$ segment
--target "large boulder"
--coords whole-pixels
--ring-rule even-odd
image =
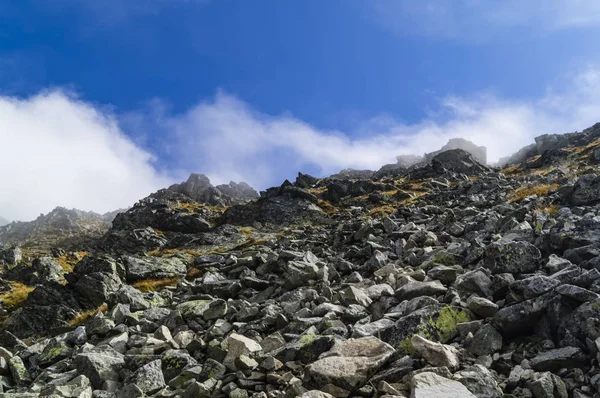
[[[120,382],[120,372],[125,364],[124,356],[121,354],[111,349],[103,349],[77,354],[74,358],[74,363],[78,373],[86,376],[90,381],[95,389],[103,389],[106,382]]]
[[[74,317],[87,308],[91,308],[93,304],[89,303],[85,306],[86,301],[77,295],[74,290],[57,283],[52,283],[44,285],[38,285],[28,296],[19,309],[10,314],[6,322],[6,329],[19,337],[27,337],[38,334],[47,333],[55,329],[65,327]]]
[[[473,317],[468,311],[459,307],[451,306],[446,306],[439,304],[432,304],[421,308],[406,315],[401,318],[393,325],[379,332],[380,338],[394,347],[401,352],[407,354],[415,353],[412,344],[412,339],[414,335],[418,334],[430,340],[443,343],[447,342],[458,335],[457,324],[470,321]]]
[[[506,242],[492,243],[486,247],[485,253],[484,266],[489,269],[494,273],[527,273],[537,271],[541,266],[541,255],[540,251],[537,247],[530,243],[521,241],[515,242]]]
[[[331,350],[321,355],[320,359],[306,367],[305,380],[306,385],[310,387],[320,389],[330,384],[351,392],[363,386],[390,358],[394,353],[394,349],[389,345],[374,337],[365,337],[336,343]]]
[[[126,275],[127,281],[132,282],[143,279],[156,279],[181,276],[186,274],[187,270],[187,266],[184,262],[177,258],[145,257],[144,258],[131,256],[125,256],[122,259],[126,269]]]
[[[576,206],[589,205],[593,205],[600,202],[600,176],[597,174],[588,174],[580,177],[572,188],[571,194],[568,200],[570,204]]]

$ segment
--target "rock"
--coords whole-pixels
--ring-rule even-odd
[[[157,279],[181,276],[185,275],[187,271],[186,265],[180,260],[176,258],[165,258],[155,257],[139,258],[131,256],[127,256],[122,259],[127,273],[127,281],[132,282],[143,279]]]
[[[236,370],[235,361],[243,355],[251,356],[262,351],[261,345],[255,341],[244,336],[235,333],[230,335],[227,341],[228,350],[227,355],[223,363],[227,367],[232,370]]]
[[[458,352],[454,347],[430,341],[418,335],[414,335],[411,340],[413,349],[430,364],[437,367],[445,366],[451,370],[457,370],[460,364]]]
[[[357,339],[351,339],[335,344],[331,350],[321,356],[319,360],[307,366],[304,381],[308,387],[320,389],[330,384],[349,391],[359,388],[386,363],[395,351],[391,346],[374,337],[364,337]]]
[[[458,290],[462,295],[467,296],[471,294],[477,294],[486,297],[491,296],[493,292],[492,281],[483,269],[475,269],[477,270],[470,271],[458,276],[456,282],[456,286]]]
[[[13,247],[6,249],[0,249],[0,263],[2,263],[9,267],[15,266],[22,261],[22,253],[19,247]]]
[[[332,395],[321,391],[316,390],[312,390],[304,393],[299,397],[302,398],[333,398],[333,396]]]
[[[18,386],[22,386],[30,383],[32,379],[21,358],[16,355],[8,360],[8,364],[12,377],[14,381]]]
[[[405,300],[409,300],[416,297],[425,296],[436,296],[445,294],[447,290],[439,281],[427,282],[412,281],[407,283],[394,292],[396,296],[400,301]]]
[[[546,308],[552,297],[551,292],[544,295],[503,308],[498,311],[493,318],[493,322],[503,334],[512,335],[526,333],[534,327]]]
[[[520,301],[524,299],[528,300],[532,298],[537,297],[555,288],[560,285],[560,280],[541,275],[536,275],[531,277],[514,282],[510,286],[510,290],[511,294],[516,300]]]
[[[467,301],[467,305],[470,310],[481,318],[493,317],[498,310],[498,305],[484,298],[479,297],[475,296],[471,296]]]
[[[499,398],[503,396],[502,390],[496,381],[496,377],[484,366],[476,364],[454,374],[453,378],[465,386],[474,395],[479,398]]]
[[[467,350],[474,355],[479,356],[490,355],[502,349],[502,336],[493,326],[489,325],[484,325],[474,334],[473,338],[467,346]]]
[[[441,172],[445,170],[468,175],[476,175],[490,170],[488,167],[478,161],[468,152],[462,149],[447,149],[431,158],[431,163],[435,171]]]
[[[600,299],[600,295],[589,290],[585,289],[581,287],[568,284],[564,284],[556,288],[557,293],[563,296],[583,303]]]
[[[102,389],[104,381],[120,381],[119,373],[125,363],[123,355],[113,350],[104,350],[102,351],[88,352],[77,354],[74,359],[75,365],[80,373],[86,376],[90,381],[95,389]]]
[[[350,286],[343,290],[339,293],[342,300],[345,305],[349,305],[356,304],[360,305],[364,307],[368,307],[372,302],[371,298],[363,291],[360,289]]]
[[[494,273],[503,273],[507,272],[514,273],[526,273],[533,272],[540,269],[540,265],[541,254],[538,248],[530,243],[519,241],[521,242],[493,243],[487,246],[485,252],[485,266]]]
[[[573,368],[581,366],[585,363],[586,358],[585,355],[580,348],[574,347],[564,347],[540,353],[530,361],[530,364],[533,369],[540,371],[556,371],[562,368]]]
[[[528,386],[535,398],[568,398],[568,393],[564,382],[558,377],[549,372],[533,374],[533,379],[528,384]]]
[[[227,304],[224,300],[218,299],[216,300],[196,300],[183,303],[177,306],[177,308],[185,320],[192,321],[197,318],[200,318],[206,320],[214,320],[223,317],[227,312]]]
[[[386,329],[380,332],[380,338],[403,353],[408,354],[413,353],[412,342],[412,337],[416,334],[423,336],[427,336],[430,340],[445,343],[458,335],[457,324],[470,321],[472,317],[465,310],[458,307],[438,305],[430,305],[417,310],[399,319],[394,326]]]
[[[66,398],[92,398],[92,388],[89,379],[81,374],[63,385],[50,385],[43,389],[40,394],[42,396],[56,396]]]
[[[572,190],[572,192],[568,200],[573,206],[592,205],[600,202],[600,177],[596,174],[588,174],[580,177],[575,184]]]
[[[476,398],[464,385],[456,381],[442,377],[432,372],[423,372],[414,376],[411,380],[411,398],[429,398],[433,397],[440,398]]]
[[[122,287],[122,281],[116,274],[110,273],[98,272],[81,276],[75,285],[74,288],[77,293],[91,301],[96,306],[100,306],[104,303],[109,302],[111,297]]]
[[[166,381],[168,381],[180,375],[184,369],[190,368],[197,365],[197,361],[185,350],[170,349],[164,352],[161,359],[162,363],[162,372]]]
[[[153,394],[166,386],[166,385],[162,370],[162,362],[160,359],[151,362],[143,366],[134,373],[131,379],[131,383],[137,385],[144,394]]]
[[[451,284],[455,282],[457,278],[459,270],[454,266],[438,265],[429,270],[427,274],[431,279],[438,280],[445,284]]]

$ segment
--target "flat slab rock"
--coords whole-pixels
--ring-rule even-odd
[[[411,398],[477,398],[464,385],[459,382],[442,377],[432,372],[424,372],[414,376],[411,381]]]

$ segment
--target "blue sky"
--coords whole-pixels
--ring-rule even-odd
[[[462,136],[489,147],[492,160],[512,153],[542,133],[561,133],[585,128],[600,119],[599,64],[600,3],[580,0],[513,1],[453,0],[408,1],[402,0],[251,1],[233,0],[18,0],[0,3],[0,137],[9,149],[0,159],[0,171],[10,176],[0,197],[0,214],[13,219],[29,219],[58,205],[100,211],[126,206],[154,190],[185,178],[189,172],[205,172],[217,183],[243,179],[261,189],[294,177],[298,170],[324,176],[346,167],[375,169],[393,161],[396,154],[435,150],[451,137]]]

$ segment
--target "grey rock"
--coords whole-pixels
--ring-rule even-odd
[[[502,342],[503,344],[502,336],[494,327],[488,324],[489,325],[484,325],[474,334],[473,338],[467,346],[467,350],[471,353],[477,356],[490,355],[502,349]]]
[[[497,243],[493,243],[487,246],[485,252],[485,266],[490,269],[493,273],[502,273],[506,272],[515,273],[527,273],[537,271],[540,267],[541,253],[537,247],[528,242],[518,241],[520,242]]]
[[[485,318],[494,316],[499,309],[498,305],[484,298],[479,297],[475,296],[472,296],[467,299],[467,305],[470,310],[481,318]]]
[[[503,396],[502,390],[498,384],[495,377],[490,370],[483,366],[476,364],[454,374],[453,379],[460,382],[462,384],[472,393],[478,398],[499,398]]]
[[[430,341],[418,335],[414,335],[411,340],[413,349],[430,364],[437,367],[445,366],[451,370],[456,370],[460,365],[459,355],[457,350],[454,347]]]
[[[123,259],[127,274],[127,281],[132,282],[143,279],[156,279],[181,276],[186,274],[187,268],[185,264],[178,258],[169,258],[151,257],[141,258],[130,256],[125,256]]]
[[[74,358],[74,362],[79,372],[87,377],[90,381],[95,389],[101,389],[105,381],[120,381],[120,377],[119,373],[125,364],[123,355],[113,350],[103,350],[101,351],[94,351],[77,354]]]
[[[530,299],[541,295],[551,290],[560,285],[560,280],[541,275],[536,275],[531,277],[517,281],[516,281],[510,285],[510,290],[513,297],[517,300]]]
[[[568,199],[571,204],[575,206],[590,205],[600,202],[600,177],[596,174],[587,174],[579,178],[575,184],[569,199]]]
[[[541,371],[556,371],[562,368],[573,368],[581,366],[585,363],[586,357],[580,348],[574,347],[564,347],[540,353],[530,361],[530,364],[533,369]]]
[[[304,381],[307,386],[319,389],[329,384],[351,391],[360,387],[385,364],[394,353],[394,349],[389,345],[374,337],[365,337],[357,339],[352,339],[342,342],[336,343],[330,351],[322,355],[321,358],[307,367]]]
[[[433,397],[440,398],[477,398],[464,385],[458,382],[438,375],[432,372],[423,372],[414,376],[411,380],[411,398],[429,398]]]
[[[395,293],[396,297],[400,300],[408,300],[412,299],[416,297],[425,296],[436,296],[445,294],[447,290],[439,281],[425,282],[413,281],[407,283],[398,289]]]
[[[162,362],[160,359],[151,362],[143,366],[134,373],[130,382],[136,385],[146,394],[153,394],[166,386],[164,376],[162,370]]]

